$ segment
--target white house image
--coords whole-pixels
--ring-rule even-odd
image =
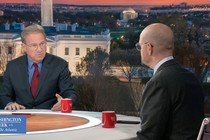
[[[76,66],[80,63],[81,59],[82,58],[90,51],[96,49],[94,48],[98,47],[104,50],[108,53],[110,52],[110,43],[111,39],[109,30],[106,30],[99,33],[85,30],[78,30],[76,29],[80,27],[76,27],[72,26],[75,28],[67,27],[69,28],[63,28],[62,30],[58,30],[58,28],[54,27],[45,27],[45,29],[47,37],[47,52],[53,54],[62,58],[66,60],[69,64],[69,69],[72,73],[72,75],[78,75],[78,73],[76,69]],[[24,52],[22,51],[20,34],[21,30],[16,30],[10,28],[7,30],[0,30],[0,60],[1,72],[5,71],[5,66],[7,62],[23,54]]]

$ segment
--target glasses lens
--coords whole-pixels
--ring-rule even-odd
[[[138,43],[135,44],[137,50],[140,51],[141,47],[140,49],[140,44]]]
[[[39,46],[42,48],[44,48],[46,46],[46,42],[42,42]]]

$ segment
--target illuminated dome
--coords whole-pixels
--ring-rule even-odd
[[[121,16],[122,20],[125,20],[134,19],[138,17],[138,13],[133,9],[132,8],[128,8],[127,10],[122,11]]]
[[[136,11],[134,9],[130,8],[128,8],[128,9],[123,11],[122,13],[134,13],[135,15]]]

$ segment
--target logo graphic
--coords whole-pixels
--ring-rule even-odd
[[[26,116],[22,115],[0,115],[0,134],[26,134]]]

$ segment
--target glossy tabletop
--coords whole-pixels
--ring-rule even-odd
[[[27,125],[29,126],[27,134],[11,135],[0,135],[0,140],[41,140],[45,139],[56,140],[62,139],[63,140],[86,140],[84,139],[93,140],[128,140],[131,138],[136,137],[136,132],[139,130],[140,126],[139,124],[134,124],[116,123],[115,128],[102,128],[101,121],[101,112],[81,111],[72,111],[72,113],[67,114],[59,112],[53,112],[49,110],[20,110],[22,111],[8,112],[4,111],[0,111],[0,114],[9,113],[7,114],[14,113],[19,113],[17,112],[33,114],[33,117],[29,115],[26,115],[29,121]],[[121,115],[117,113],[117,120],[128,121],[139,121],[139,117]],[[56,128],[61,126],[63,123],[64,127],[60,129]],[[45,130],[52,126],[52,130]],[[70,121],[74,123],[70,124],[72,125],[68,125]],[[37,126],[30,125],[34,123]],[[42,122],[38,120],[44,120]],[[44,131],[40,131],[41,128]],[[76,119],[79,118],[79,120]]]

